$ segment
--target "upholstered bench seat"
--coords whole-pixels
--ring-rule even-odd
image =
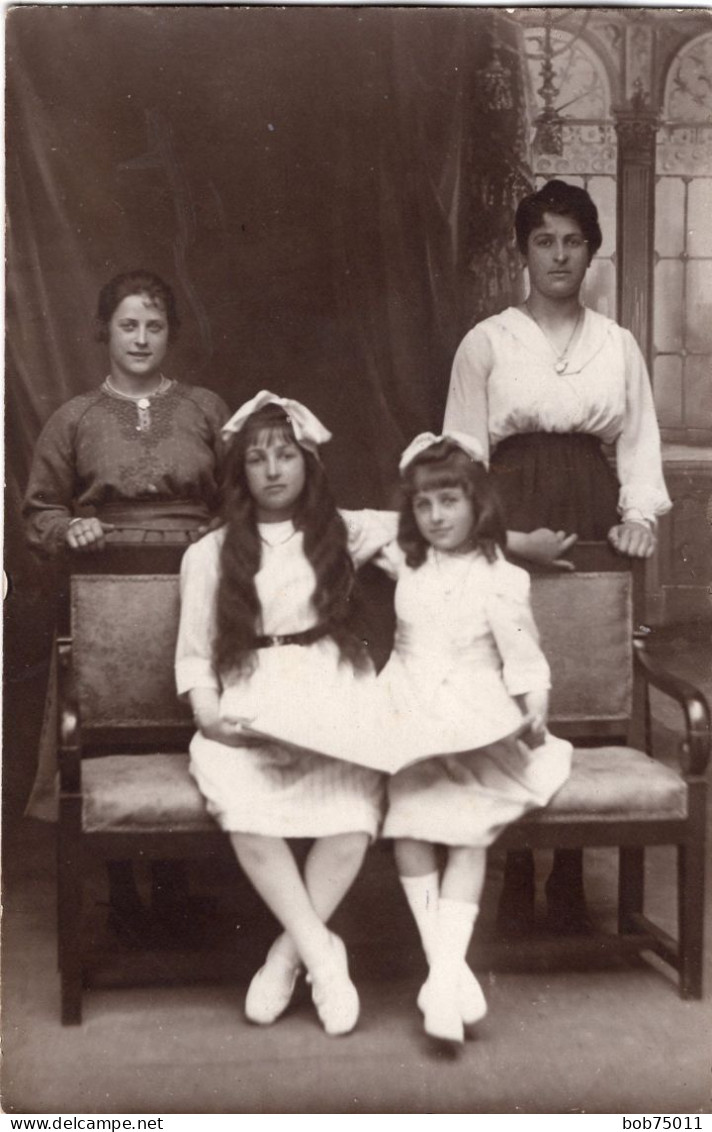
[[[532,574],[532,601],[543,648],[552,668],[551,730],[583,745],[574,752],[572,775],[547,808],[533,812],[503,831],[499,849],[609,846],[618,852],[616,936],[604,932],[608,953],[651,953],[678,973],[681,996],[701,998],[704,945],[706,774],[710,745],[710,715],[703,695],[665,670],[649,655],[638,629],[644,622],[644,561],[617,555],[607,544],[579,542],[572,550],[574,571]],[[210,860],[231,850],[190,775],[187,747],[193,729],[189,706],[175,696],[174,663],[179,616],[181,546],[145,545],[140,548],[108,547],[100,553],[74,556],[62,587],[60,630],[57,647],[60,786],[58,834],[58,949],[64,1025],[81,1022],[83,992],[98,970],[124,981],[142,973],[137,949],[126,953],[86,931],[84,888],[90,867],[101,861]],[[673,847],[677,859],[678,901],[676,936],[645,914],[646,850],[655,844]],[[670,697],[682,708],[683,724],[670,764],[649,758],[646,705],[650,686]],[[144,972],[152,979],[184,980],[192,965],[171,945],[157,957],[148,947]],[[560,957],[559,940],[536,933],[531,940],[533,951]],[[194,956],[202,974],[210,963],[202,952]],[[511,940],[502,945],[509,958]]]
[[[191,832],[215,831],[217,826],[207,811],[205,802],[189,772],[189,756],[184,753],[162,753],[158,754],[125,755],[117,754],[82,760],[83,827],[86,832]]]
[[[144,755],[114,755],[84,760],[82,769],[83,789],[83,828],[90,832],[172,831],[197,832],[216,829],[188,768],[188,756],[182,752]],[[620,818],[626,821],[682,818],[686,817],[686,788],[684,780],[674,771],[631,748],[615,746],[574,751],[571,776],[546,809],[533,812],[523,820],[529,822],[590,821]]]
[[[545,809],[532,812],[522,820],[526,822],[591,821],[618,819],[625,821],[686,818],[687,812],[687,785],[677,772],[635,749],[621,746],[574,750],[571,776]]]

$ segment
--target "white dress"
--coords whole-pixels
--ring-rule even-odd
[[[519,737],[527,723],[513,696],[550,688],[549,666],[541,650],[529,603],[529,575],[500,557],[491,563],[478,551],[453,556],[429,549],[422,567],[408,568],[399,549],[392,547],[378,558],[381,565],[388,557],[398,578],[396,593],[397,632],[394,652],[378,679],[392,723],[415,759],[429,752],[462,752],[446,758],[429,758],[397,773],[389,782],[389,807],[382,835],[389,837],[409,837],[447,844],[488,846],[503,828],[530,809],[546,805],[570,774],[571,744],[553,737],[533,750]]]
[[[443,427],[464,431],[480,439],[486,454],[507,437],[530,433],[584,433],[616,446],[617,475],[620,482],[619,511],[624,519],[653,519],[672,507],[663,478],[659,430],[646,364],[632,334],[605,316],[585,307],[580,333],[569,354],[566,373],[555,373],[553,348],[537,324],[518,308],[510,308],[481,322],[463,338],[454,359]]]
[[[255,747],[232,747],[207,739],[198,731],[190,744],[191,770],[211,812],[225,830],[285,837],[318,837],[362,830],[375,836],[382,817],[384,788],[382,774],[307,750],[298,751],[272,740]],[[337,644],[328,636],[308,645],[283,645],[255,650],[255,668],[249,675],[222,682],[213,668],[212,659],[220,552],[225,530],[209,533],[185,553],[181,573],[181,615],[176,657],[176,680],[180,695],[197,688],[214,688],[220,695],[220,712],[225,719],[252,719],[267,705],[268,713],[281,703],[298,703],[304,739],[308,739],[309,721],[318,726],[322,703],[340,706],[341,725],[375,681],[372,673],[356,674],[350,664],[341,662]],[[303,535],[290,522],[258,525],[263,544],[262,566],[254,578],[262,612],[261,635],[283,635],[313,628],[319,621],[311,600],[315,589],[315,575],[303,551]],[[394,536],[396,516],[388,512],[342,512],[349,535],[349,551],[356,566],[363,564]]]

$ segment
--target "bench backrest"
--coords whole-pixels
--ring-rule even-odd
[[[64,632],[71,638],[75,690],[85,746],[96,744],[105,747],[147,744],[159,748],[186,741],[192,731],[190,707],[176,696],[174,662],[180,607],[179,586],[180,548],[171,547],[145,551],[139,548],[95,554],[75,565],[67,583]]]
[[[543,648],[552,670],[550,717],[553,730],[569,737],[628,737],[640,705],[633,664],[634,634],[642,619],[642,564],[617,556],[602,543],[577,546],[574,557],[577,569],[573,573],[539,574],[532,577],[532,604]]]
[[[85,739],[106,747],[131,740],[140,746],[191,734],[190,708],[176,697],[174,677],[174,656],[180,607],[178,574],[181,552],[172,547],[156,551],[113,551],[85,560],[70,579],[67,633],[73,638],[75,685]],[[627,736],[635,707],[632,655],[634,627],[638,626],[639,580],[628,562],[596,543],[576,548],[576,573],[535,574],[532,579],[532,603],[543,647],[552,669],[551,724],[558,733],[573,737]]]

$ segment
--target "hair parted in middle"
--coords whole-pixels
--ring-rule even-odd
[[[255,639],[260,633],[260,605],[254,579],[261,565],[262,547],[257,525],[255,502],[250,491],[245,470],[245,457],[248,449],[260,435],[279,442],[298,443],[285,410],[276,404],[269,404],[253,413],[231,442],[226,459],[223,480],[223,516],[226,526],[220,557],[220,576],[217,593],[216,628],[213,650],[213,665],[219,674],[249,672],[254,662]],[[355,571],[348,549],[346,526],[338,511],[323,467],[317,456],[300,446],[305,464],[305,485],[295,509],[293,522],[296,529],[303,532],[304,552],[316,575],[316,588],[313,601],[321,625],[327,626],[329,634],[337,643],[342,659],[361,669],[369,664],[365,643],[351,630],[350,622],[356,610],[354,592]]]
[[[403,499],[399,518],[398,541],[406,556],[406,563],[412,568],[419,568],[425,561],[429,544],[418,528],[413,509],[413,499],[419,492],[460,486],[471,502],[473,511],[472,548],[480,550],[491,563],[496,559],[498,550],[504,550],[506,545],[506,527],[503,507],[495,485],[484,464],[476,461],[453,440],[444,438],[417,455],[402,472],[401,483]]]

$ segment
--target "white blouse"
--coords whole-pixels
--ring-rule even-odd
[[[432,674],[441,665],[448,671],[459,668],[468,669],[463,688],[463,704],[477,692],[471,671],[490,669],[499,673],[509,696],[550,688],[550,669],[541,648],[530,604],[530,578],[526,571],[506,561],[500,552],[492,563],[477,551],[461,554],[439,553],[429,546],[424,563],[415,569],[406,565],[404,553],[396,541],[383,548],[374,563],[396,580],[395,607],[397,622],[395,654],[399,654],[415,677],[422,666],[427,674],[420,690],[425,700],[438,685]]]
[[[176,654],[176,677],[178,693],[182,695],[195,688],[211,688],[221,692],[222,684],[212,665],[212,652],[215,635],[215,609],[220,567],[220,553],[226,529],[222,528],[205,536],[186,551],[181,565],[181,612]],[[303,551],[303,533],[294,529],[291,522],[258,525],[263,545],[261,564],[255,582],[261,609],[260,634],[279,635],[301,632],[314,626],[319,621],[312,601],[316,582],[313,570]],[[397,512],[362,511],[340,511],[348,531],[348,551],[356,568],[364,564],[396,536]]]
[[[479,323],[461,342],[454,360],[443,428],[460,430],[478,438],[487,454],[508,436],[535,432],[586,433],[616,447],[617,473],[620,482],[619,511],[624,519],[653,519],[672,507],[664,482],[659,432],[646,365],[632,334],[604,316],[586,307],[579,336],[569,354],[566,372],[560,375],[554,369],[555,351],[539,326],[521,310],[512,307]]]

